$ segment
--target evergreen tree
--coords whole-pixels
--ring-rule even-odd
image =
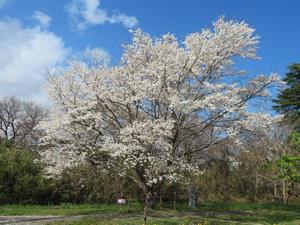
[[[288,86],[289,87],[285,89],[280,92],[278,96],[278,99],[274,100],[275,103],[274,108],[277,112],[285,114],[287,119],[291,121],[293,123],[297,122],[298,127],[299,129],[300,121],[300,64],[293,64],[288,67],[289,71],[286,75],[286,76],[283,80],[285,81]]]

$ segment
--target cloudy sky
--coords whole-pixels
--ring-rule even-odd
[[[257,29],[257,33],[261,36],[259,55],[263,59],[256,62],[239,62],[239,66],[248,69],[249,73],[257,74],[275,72],[283,74],[286,70],[286,66],[293,62],[300,62],[300,43],[299,38],[300,10],[300,1],[295,0],[285,1],[281,0],[273,1],[251,0],[211,0],[207,1],[189,0],[74,0],[0,0],[0,96],[15,95],[21,98],[30,99],[44,103],[47,102],[47,96],[43,90],[44,76],[47,69],[62,66],[68,60],[87,50],[97,51],[104,59],[111,59],[112,63],[117,63],[122,52],[122,44],[129,41],[128,29],[141,28],[152,35],[157,36],[167,32],[175,33],[179,39],[183,40],[186,34],[211,26],[211,22],[224,15],[228,19],[244,20]]]

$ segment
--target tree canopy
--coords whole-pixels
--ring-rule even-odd
[[[268,76],[261,75],[254,78],[235,68],[235,61],[242,58],[257,59],[256,53],[258,42],[255,30],[244,22],[228,21],[221,17],[213,24],[213,28],[190,34],[180,43],[173,34],[166,34],[156,39],[141,30],[132,31],[132,42],[124,46],[124,51],[120,64],[113,66],[93,60],[91,64],[76,62],[60,76],[50,76],[47,89],[54,107],[48,118],[39,126],[45,134],[43,141],[46,145],[51,146],[52,156],[64,154],[74,159],[78,155],[99,164],[113,168],[119,168],[119,173],[127,174],[138,184],[145,194],[147,203],[151,206],[152,197],[166,180],[172,182],[187,178],[184,174],[198,173],[207,149],[227,140],[239,145],[246,137],[248,132],[253,132],[260,128],[269,128],[276,118],[262,112],[251,112],[247,109],[252,99],[268,96],[267,87],[281,83],[280,79],[275,73]],[[63,164],[68,164],[66,160],[62,160]],[[244,82],[240,82],[242,77]]]
[[[298,126],[300,125],[299,123],[300,117],[300,64],[296,63],[289,65],[289,71],[286,75],[286,77],[282,80],[285,81],[288,87],[287,88],[282,90],[278,95],[278,99],[277,99],[273,101],[277,104],[275,106],[274,104],[274,109],[281,113],[285,114],[287,119],[291,120],[293,122],[297,122]]]

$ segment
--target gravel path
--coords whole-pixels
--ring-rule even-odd
[[[78,215],[76,216],[32,216],[0,216],[0,224],[8,224],[27,225],[37,225],[44,224],[48,222],[55,221],[62,221],[69,220],[67,221],[77,220],[81,219],[83,217],[82,215]]]

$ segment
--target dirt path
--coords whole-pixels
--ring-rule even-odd
[[[56,220],[63,219],[63,217],[59,216],[0,216],[0,224],[33,224],[34,222],[38,222]]]
[[[132,218],[137,217],[142,215],[126,214],[92,214],[90,215],[83,215],[63,216],[50,216],[52,215],[46,216],[33,216],[35,215],[29,216],[0,216],[0,225],[5,224],[29,225],[42,225],[47,223],[50,222],[61,221],[59,222],[72,221],[76,221],[86,217],[90,218],[101,219],[123,218]]]
[[[64,221],[67,219],[69,220],[67,221],[78,220],[84,216],[80,215],[67,217],[63,216],[37,216],[31,215],[33,216],[0,216],[0,224],[10,224],[27,225],[36,224],[36,225],[40,224],[44,224],[48,222],[55,221]]]

